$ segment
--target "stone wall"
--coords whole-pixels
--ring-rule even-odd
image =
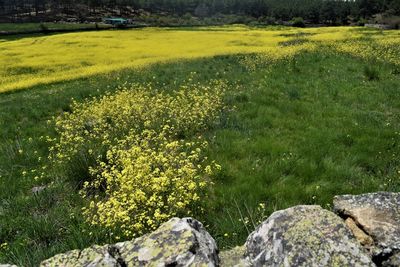
[[[253,232],[248,237],[244,245],[228,251],[219,252],[216,243],[200,222],[191,218],[174,218],[160,226],[157,230],[149,234],[133,240],[105,246],[95,246],[82,250],[75,250],[55,256],[42,262],[40,266],[178,266],[317,266],[400,266],[400,193],[381,192],[355,196],[349,195],[338,196],[334,198],[334,213],[315,205],[309,206],[297,206],[284,210],[276,211]]]

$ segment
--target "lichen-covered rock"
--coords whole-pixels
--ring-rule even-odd
[[[118,243],[114,245],[96,246],[80,251],[76,250],[57,255],[41,263],[42,267],[59,266],[67,267],[82,266],[105,266],[109,267],[120,266],[205,266],[211,267],[218,265],[218,256],[217,247],[214,239],[210,236],[201,223],[191,218],[174,218],[160,226],[156,231],[131,241]]]
[[[392,254],[389,258],[382,262],[381,266],[386,267],[399,267],[400,265],[400,252],[398,252],[393,254]]]
[[[0,264],[0,267],[18,267],[16,265],[6,264]]]
[[[112,247],[108,245],[102,246],[98,246],[96,245],[81,251],[79,250],[73,250],[68,252],[64,254],[59,254],[41,263],[40,266],[45,267],[52,267],[61,266],[65,267],[74,266],[82,266],[93,267],[97,266],[112,267],[116,267],[121,265],[119,263],[112,252]]]
[[[32,194],[37,195],[41,193],[49,187],[46,186],[36,186],[31,189]]]
[[[244,258],[245,252],[245,246],[238,246],[234,248],[232,248],[232,249],[220,252],[219,256],[220,260],[220,266],[223,267],[249,267],[252,265]]]
[[[275,212],[252,233],[248,238],[246,242],[246,254],[249,261],[255,266],[321,266],[375,266],[368,255],[354,237],[341,218],[329,211],[323,209],[319,206],[298,206]]]
[[[151,264],[151,266],[218,266],[218,253],[216,243],[200,222],[191,218],[178,219],[174,218],[161,226],[158,230],[148,235],[138,238],[132,242],[123,242],[115,245],[119,252],[121,257],[128,266],[145,266]]]
[[[379,192],[377,193],[373,193],[358,195],[350,195],[336,196],[334,199],[334,210],[340,215],[344,217],[351,217],[361,229],[373,239],[375,247],[372,252],[375,258],[387,258],[391,255],[400,252],[400,193]]]

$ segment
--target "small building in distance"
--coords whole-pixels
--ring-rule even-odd
[[[103,20],[105,24],[108,24],[118,26],[126,25],[130,22],[126,19],[122,18],[104,18]]]

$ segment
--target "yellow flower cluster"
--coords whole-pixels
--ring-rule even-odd
[[[99,155],[104,148],[114,144],[131,131],[139,132],[144,129],[159,129],[165,125],[170,125],[175,131],[177,135],[185,136],[198,132],[217,119],[222,105],[222,98],[226,85],[220,81],[214,81],[207,85],[182,86],[179,90],[169,93],[159,92],[150,85],[145,86],[137,84],[123,85],[117,94],[108,94],[99,99],[94,99],[80,103],[74,101],[71,108],[73,112],[64,114],[55,120],[56,129],[61,136],[55,145],[51,147],[52,157],[61,163],[75,156],[79,156],[80,160],[84,160],[89,156],[95,154]]]
[[[51,148],[51,159],[60,165],[67,165],[76,163],[87,164],[91,178],[84,182],[81,194],[90,204],[84,208],[84,213],[89,223],[111,229],[119,229],[125,237],[130,238],[156,228],[159,224],[176,215],[186,215],[196,208],[206,186],[211,183],[209,177],[219,166],[214,163],[208,164],[203,152],[208,145],[198,134],[218,120],[219,115],[223,108],[223,98],[226,85],[220,81],[214,81],[208,85],[192,84],[168,93],[155,90],[151,86],[131,85],[124,85],[119,92],[72,105],[72,112],[64,114],[56,119],[55,124],[60,137],[51,141],[55,144]],[[88,161],[92,157],[94,164]],[[79,161],[73,161],[77,156]]]
[[[309,37],[310,41],[314,41],[326,47],[333,48],[334,51],[350,54],[354,56],[369,60],[376,60],[393,64],[400,65],[400,31],[381,31],[376,29],[360,28],[336,27],[331,30],[325,29],[325,32],[312,29],[309,30],[313,35]]]
[[[338,43],[332,45],[340,52],[348,53],[357,57],[369,60],[378,60],[378,61],[391,63],[396,65],[400,65],[400,34],[397,39],[389,39],[385,36],[382,36],[382,38],[377,40],[371,40],[359,41],[350,40],[346,42]]]
[[[201,156],[202,150],[207,146],[207,142],[175,140],[170,136],[174,134],[170,126],[164,126],[161,132],[153,130],[145,130],[138,134],[132,134],[108,151],[106,162],[100,162],[99,167],[91,169],[91,173],[97,177],[92,181],[84,183],[83,196],[91,196],[92,192],[103,192],[100,194],[96,194],[89,207],[85,208],[84,212],[90,223],[112,229],[119,228],[127,238],[143,234],[158,227],[160,223],[178,214],[187,214],[200,199],[203,190],[209,182],[202,173],[210,176],[215,165],[205,165],[204,160]]]
[[[254,71],[260,68],[269,68],[279,61],[293,59],[295,55],[299,54],[300,52],[307,51],[315,51],[318,47],[317,43],[313,42],[309,42],[304,39],[306,41],[303,43],[291,45],[280,45],[279,49],[275,48],[269,48],[262,52],[263,53],[259,53],[252,55],[246,55],[241,58],[239,62],[249,71]]]

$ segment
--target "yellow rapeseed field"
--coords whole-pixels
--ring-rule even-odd
[[[61,34],[56,35],[24,38],[16,40],[0,42],[0,92],[9,91],[29,87],[40,84],[45,84],[113,71],[131,67],[142,67],[152,63],[193,58],[208,57],[216,55],[259,52],[266,54],[272,59],[277,59],[290,56],[304,49],[313,49],[320,43],[333,44],[343,51],[358,54],[372,52],[359,45],[358,40],[369,33],[361,28],[339,27],[308,29],[280,28],[251,28],[243,26],[227,26],[225,27],[207,27],[194,29],[168,29],[150,28],[134,30],[123,30]],[[392,31],[379,34],[371,34],[371,38],[384,46],[399,44],[399,32]],[[296,37],[309,40],[295,45],[283,45]],[[400,60],[388,53],[389,60],[395,62]],[[344,42],[352,39],[355,42]],[[378,32],[372,29],[372,33]]]

